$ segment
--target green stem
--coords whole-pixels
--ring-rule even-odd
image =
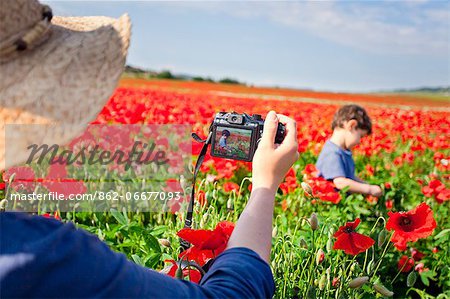
[[[388,248],[390,247],[391,243],[391,239],[393,235],[393,233],[392,233],[389,238],[385,247],[375,269],[374,270],[370,275],[369,274],[370,278],[372,278],[378,270],[380,266]]]
[[[393,284],[398,277],[402,271],[406,266],[408,262],[409,258],[408,256],[408,260],[404,263],[402,267],[398,272],[392,281],[391,284]]]

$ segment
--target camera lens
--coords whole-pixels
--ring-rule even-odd
[[[237,116],[232,116],[231,119],[232,122],[236,122],[237,120]]]

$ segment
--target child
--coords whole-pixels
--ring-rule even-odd
[[[333,180],[333,184],[339,189],[349,186],[349,192],[365,194],[379,197],[383,194],[380,187],[376,185],[370,185],[355,176],[355,166],[351,150],[355,146],[359,144],[362,137],[370,135],[372,131],[372,126],[371,121],[365,109],[357,105],[345,105],[338,110],[335,114],[332,124],[333,133],[331,138],[324,145],[317,161],[316,166],[319,171],[319,175],[328,180]]]
[[[219,141],[219,145],[222,149],[223,148],[227,147],[227,145],[226,141],[229,136],[230,136],[230,132],[226,129],[222,131],[222,135]]]

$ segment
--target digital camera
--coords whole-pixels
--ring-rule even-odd
[[[254,114],[251,116],[245,113],[241,114],[234,112],[221,112],[217,113],[211,126],[212,133],[211,150],[211,154],[212,156],[251,162],[263,133],[264,121],[260,115]],[[285,136],[285,126],[279,122],[276,135],[275,143],[281,144]]]

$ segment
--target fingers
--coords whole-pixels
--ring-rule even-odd
[[[276,113],[272,110],[267,114],[264,124],[264,127],[262,137],[260,143],[260,145],[274,148],[275,139],[277,131],[278,125],[278,118]]]
[[[277,114],[279,121],[280,122],[284,124],[286,128],[286,134],[283,143],[287,143],[291,145],[295,143],[296,145],[297,141],[297,130],[296,121],[293,119],[281,114]]]

